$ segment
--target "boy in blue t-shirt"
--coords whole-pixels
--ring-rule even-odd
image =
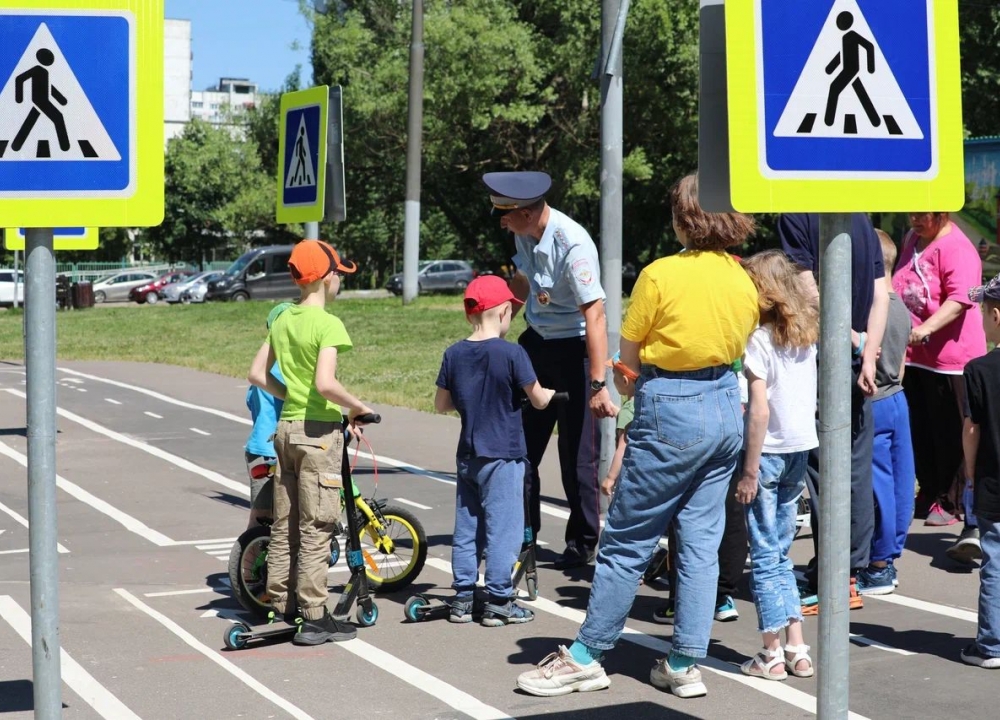
[[[441,413],[457,410],[462,422],[457,458],[456,514],[452,553],[453,587],[457,594],[451,605],[450,622],[462,623],[471,622],[478,568],[485,552],[486,556],[485,580],[488,597],[480,623],[488,628],[532,621],[533,613],[513,602],[512,570],[524,537],[524,486],[526,447],[521,420],[521,390],[538,410],[547,407],[555,391],[540,386],[525,349],[503,339],[508,331],[515,303],[520,305],[504,281],[496,276],[481,276],[468,285],[464,299],[467,318],[474,329],[470,337],[446,349],[437,381],[436,410]]]
[[[273,479],[277,458],[273,443],[273,439],[283,404],[282,400],[251,384],[246,395],[246,404],[253,422],[253,426],[245,446],[245,459],[250,480],[251,504],[248,529],[255,527],[262,518],[270,519],[273,514]],[[286,302],[275,306],[268,315],[266,325],[268,330],[280,314],[294,303]],[[271,374],[279,383],[284,384],[284,379],[277,364],[272,367]]]

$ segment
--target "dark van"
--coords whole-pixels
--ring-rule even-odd
[[[244,301],[250,299],[296,299],[299,295],[299,291],[290,274],[289,261],[293,245],[258,247],[245,253],[230,266],[222,278],[210,282],[207,287],[206,300],[225,300]]]

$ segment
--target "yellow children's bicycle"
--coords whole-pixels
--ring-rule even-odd
[[[340,558],[341,548],[338,536],[342,536],[348,549],[352,547],[347,526],[354,525],[358,530],[359,546],[370,588],[377,593],[395,592],[410,585],[421,572],[427,558],[427,543],[425,531],[419,519],[409,510],[389,503],[386,499],[364,498],[352,477],[350,481],[354,503],[354,523],[345,523],[335,535],[331,544],[330,565],[334,566]],[[266,620],[272,607],[267,592],[267,554],[270,538],[272,518],[266,518],[256,527],[246,530],[235,542],[229,557],[229,576],[233,593],[240,605],[258,619]],[[342,492],[342,509],[346,511],[346,503]],[[345,478],[350,477],[350,472],[344,472]],[[358,446],[362,441],[363,436],[358,437]],[[377,488],[377,465],[375,473]],[[355,451],[355,465],[358,456]]]

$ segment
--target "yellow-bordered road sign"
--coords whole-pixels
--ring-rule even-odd
[[[162,222],[164,203],[163,107],[164,57],[164,0],[0,0],[0,77],[0,216],[6,225],[31,227],[76,226],[150,226]]]
[[[329,86],[322,86],[301,91],[283,94],[280,102],[281,116],[279,132],[279,161],[277,203],[277,222],[282,223],[320,222],[324,219],[329,105]]]
[[[80,228],[58,228],[54,230],[54,250],[93,250],[99,247],[99,228]],[[4,233],[4,243],[7,250],[25,250],[26,237],[24,228],[5,228]]]
[[[744,212],[952,211],[964,205],[964,174],[958,15],[955,0],[726,0],[726,22],[731,186],[733,207]]]

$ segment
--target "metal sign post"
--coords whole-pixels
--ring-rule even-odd
[[[421,172],[424,57],[423,26],[423,0],[413,0],[410,57],[410,70],[408,96],[407,169],[404,236],[403,303],[408,305],[417,297],[419,289],[418,279],[420,218]]]
[[[58,614],[59,599],[58,584],[55,441],[56,437],[55,366],[56,355],[55,270],[52,229],[30,229],[27,233],[25,288],[25,350],[26,370],[29,550],[35,718],[54,720],[62,717],[60,650]]]
[[[14,289],[13,308],[18,309],[19,305],[18,295],[20,287],[19,277],[18,273],[19,269],[19,251],[15,250],[13,254]]]
[[[849,594],[850,550],[851,407],[852,387],[851,365],[852,247],[850,234],[852,217],[848,214],[820,215],[820,277],[821,331],[819,361],[819,471],[821,482],[819,524],[819,596],[822,601],[822,610],[819,615],[818,672],[818,717],[823,720],[847,718],[849,709]]]

